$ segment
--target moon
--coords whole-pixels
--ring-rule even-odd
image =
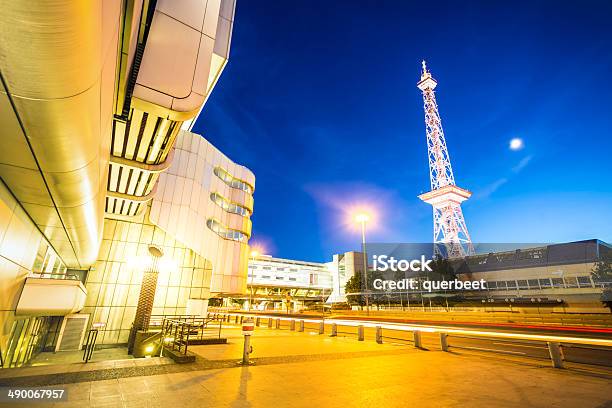
[[[522,139],[520,138],[512,138],[509,145],[510,147],[510,149],[516,151],[521,149],[524,147],[524,143]]]

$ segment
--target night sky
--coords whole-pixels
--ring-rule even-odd
[[[234,161],[249,167],[256,175],[255,206],[252,241],[274,256],[314,261],[330,261],[332,254],[360,248],[360,233],[348,220],[355,207],[368,205],[376,210],[376,218],[368,227],[368,242],[428,242],[432,235],[432,208],[416,197],[430,189],[422,96],[416,87],[423,58],[438,82],[437,98],[457,185],[473,192],[473,197],[462,206],[473,242],[560,242],[596,238],[612,243],[612,24],[612,1],[446,1],[270,1],[238,0],[229,62],[194,129],[218,147]],[[509,149],[512,138],[522,138],[523,149]]]

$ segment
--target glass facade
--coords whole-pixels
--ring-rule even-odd
[[[90,324],[101,322],[106,324],[98,336],[98,344],[127,343],[130,329],[135,316],[143,273],[150,261],[148,247],[152,244],[161,248],[164,254],[159,263],[159,274],[152,315],[186,315],[188,299],[208,299],[210,291],[211,273],[211,266],[206,260],[159,228],[147,222],[132,222],[106,219],[104,233],[98,260],[93,268],[89,271],[86,282],[88,293],[85,307],[81,313],[91,313]]]

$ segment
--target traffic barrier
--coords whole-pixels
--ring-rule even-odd
[[[448,335],[445,333],[440,333],[440,343],[442,351],[448,352]]]
[[[378,344],[382,344],[383,343],[382,334],[382,327],[380,326],[376,326],[376,341]]]
[[[416,330],[414,331],[413,332],[413,336],[414,346],[417,348],[422,348],[421,334],[420,331]]]
[[[553,368],[564,368],[563,357],[563,353],[560,344],[557,342],[547,342],[548,347],[550,356],[552,363]]]

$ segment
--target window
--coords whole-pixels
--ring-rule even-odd
[[[213,219],[209,219],[207,222],[207,226],[214,232],[218,235],[225,239],[241,242],[246,242],[248,238],[246,234],[240,231],[227,228],[217,221]]]
[[[550,279],[539,279],[539,283],[541,288],[550,288],[551,286],[551,284]]]
[[[264,279],[270,279],[270,276],[268,275],[262,275],[261,278]]]
[[[531,279],[527,281],[530,289],[538,289],[540,288],[539,283],[540,282],[536,279]]]
[[[579,287],[591,287],[592,285],[591,281],[590,276],[580,276],[576,279],[578,280]]]
[[[578,286],[578,282],[576,277],[564,277],[565,281],[566,287],[576,287]]]
[[[487,281],[487,288],[490,289],[496,289],[497,287],[497,282],[495,281]]]
[[[518,280],[517,282],[519,290],[520,289],[528,289],[528,285],[527,280]]]
[[[266,270],[271,270],[271,267],[269,266],[265,266],[261,269]]]
[[[250,194],[252,194],[254,190],[252,186],[245,182],[239,179],[234,177],[225,170],[220,167],[215,167],[214,174],[224,181],[228,186],[245,191]]]
[[[289,277],[288,280],[291,281],[295,281],[298,280],[294,277]]]
[[[563,279],[561,278],[552,278],[552,286],[557,287],[564,287]]]
[[[250,211],[246,208],[238,204],[231,202],[217,192],[213,192],[210,196],[211,200],[225,210],[225,211],[243,216],[250,216]]]
[[[510,280],[512,281],[506,281],[507,287],[509,290],[518,288],[517,287],[517,282],[514,280]]]
[[[299,269],[290,268],[289,271],[292,272],[297,272],[298,270]]]
[[[284,277],[280,276],[276,276],[276,280],[284,280]]]

